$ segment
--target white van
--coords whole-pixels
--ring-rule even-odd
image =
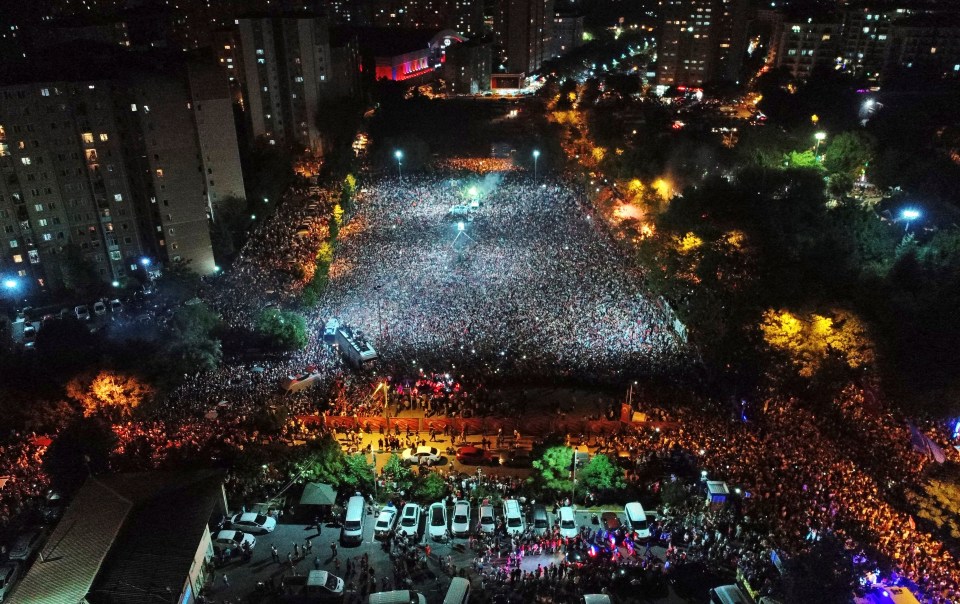
[[[396,590],[394,591],[373,593],[369,595],[368,604],[426,604],[427,600],[423,595],[415,591],[409,590]]]
[[[650,536],[650,532],[645,511],[639,502],[630,502],[625,505],[624,511],[626,518],[626,523],[628,528],[636,533],[638,539],[648,539]]]
[[[460,577],[454,577],[451,582],[444,598],[443,604],[467,604],[469,601],[470,587],[470,583],[467,579]]]
[[[508,534],[522,534],[526,528],[524,519],[520,507],[519,502],[515,499],[506,499],[503,505],[503,512],[505,520],[506,529]]]
[[[575,519],[573,507],[568,506],[559,508],[558,513],[558,519],[561,537],[566,538],[576,538],[579,532]]]
[[[710,604],[752,604],[753,600],[743,593],[739,586],[731,584],[717,587],[709,590]]]
[[[341,541],[345,544],[361,544],[363,537],[363,529],[365,514],[365,502],[363,497],[359,495],[354,495],[348,501],[344,522],[341,533]]]

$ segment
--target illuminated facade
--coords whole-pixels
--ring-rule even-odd
[[[536,71],[544,61],[551,57],[553,26],[555,15],[553,0],[500,0],[497,9],[494,30],[496,43],[502,54],[502,63],[509,72],[529,74]]]
[[[736,80],[739,76],[743,56],[746,51],[746,29],[747,7],[746,0],[660,0],[661,20],[657,52],[657,82],[662,85],[702,86],[706,82],[722,79]]]

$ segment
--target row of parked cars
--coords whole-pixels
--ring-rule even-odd
[[[47,532],[41,527],[30,527],[20,532],[8,548],[6,561],[0,563],[0,602],[7,600],[17,582],[25,572],[29,563],[36,556],[44,542]]]
[[[213,539],[214,548],[226,558],[231,558],[245,552],[252,552],[256,545],[257,541],[253,533],[262,534],[274,532],[276,525],[276,517],[250,512],[244,512],[232,516],[224,522],[222,528]]]

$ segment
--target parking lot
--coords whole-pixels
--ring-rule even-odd
[[[394,564],[382,541],[374,538],[375,511],[368,506],[365,515],[362,543],[355,546],[344,545],[340,539],[340,527],[332,523],[324,524],[319,532],[311,523],[292,524],[281,521],[272,533],[257,536],[257,542],[250,562],[235,560],[217,569],[212,579],[208,593],[216,601],[231,601],[257,593],[257,584],[280,586],[281,578],[294,574],[303,575],[316,568],[324,569],[346,580],[346,601],[361,601],[354,571],[352,581],[345,576],[348,559],[354,566],[365,554],[377,580],[377,591],[388,589],[415,589],[424,595],[429,603],[440,603],[452,578],[443,566],[448,557],[457,570],[468,569],[476,591],[480,586],[475,570],[476,553],[469,548],[469,537],[454,537],[447,542],[433,541],[426,536],[426,510],[421,514],[417,542],[422,550],[429,545],[430,553],[425,571],[413,576],[410,585],[393,585]],[[539,566],[547,567],[552,563],[560,564],[563,554],[526,555],[520,565],[524,571],[534,571]],[[592,520],[598,511],[578,511],[575,515],[578,526],[597,528]],[[665,603],[686,602],[671,590],[667,597],[651,599],[647,601]],[[474,505],[471,510],[471,525],[476,526],[478,510]],[[664,549],[657,544],[650,551],[662,557]],[[254,596],[253,601],[270,602],[270,595],[259,598]],[[271,545],[277,548],[278,561],[273,560]],[[501,505],[495,506],[498,520],[502,513]],[[551,511],[547,511],[551,524],[555,520]],[[503,562],[489,559],[487,564]],[[336,544],[336,558],[331,547]],[[448,508],[448,521],[453,515]],[[622,508],[618,516],[623,520]]]

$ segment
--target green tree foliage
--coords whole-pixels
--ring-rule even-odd
[[[447,495],[447,484],[441,475],[433,471],[429,471],[418,480],[414,488],[414,497],[419,501],[426,503],[438,501]]]
[[[356,480],[356,475],[348,479],[348,462],[340,444],[332,435],[326,433],[323,437],[310,442],[297,452],[298,457],[293,464],[293,474],[305,481],[327,483],[339,487],[345,480]],[[356,462],[350,467],[356,470]]]
[[[172,376],[199,371],[216,369],[222,358],[221,342],[215,335],[221,324],[220,316],[203,303],[183,305],[175,312],[170,322],[170,329],[163,342],[160,359]]]
[[[306,324],[304,317],[296,313],[275,308],[271,308],[263,311],[258,317],[256,323],[256,331],[271,345],[277,348],[292,350],[301,349],[306,346],[308,339]]]
[[[842,174],[852,179],[859,177],[862,171],[873,158],[875,153],[875,144],[869,136],[859,131],[850,131],[841,133],[830,139],[824,153],[823,163],[828,172],[832,174]]]
[[[398,455],[392,453],[387,460],[382,469],[382,475],[392,489],[395,484],[395,491],[409,493],[414,483],[414,478],[412,470],[404,464]]]
[[[347,486],[356,491],[368,491],[372,489],[374,481],[374,467],[367,461],[366,456],[360,453],[355,453],[346,456],[344,464],[345,468],[342,485]]]
[[[554,446],[546,449],[540,458],[532,462],[534,470],[531,480],[540,487],[552,491],[569,491],[572,486],[571,473],[573,457],[573,449],[563,446]]]
[[[814,150],[797,151],[793,150],[784,155],[783,162],[783,166],[790,168],[803,168],[820,169],[820,162],[814,154]]]
[[[600,491],[612,489],[623,489],[626,485],[623,470],[609,459],[605,454],[597,454],[577,473],[577,479],[585,488],[596,491]]]

